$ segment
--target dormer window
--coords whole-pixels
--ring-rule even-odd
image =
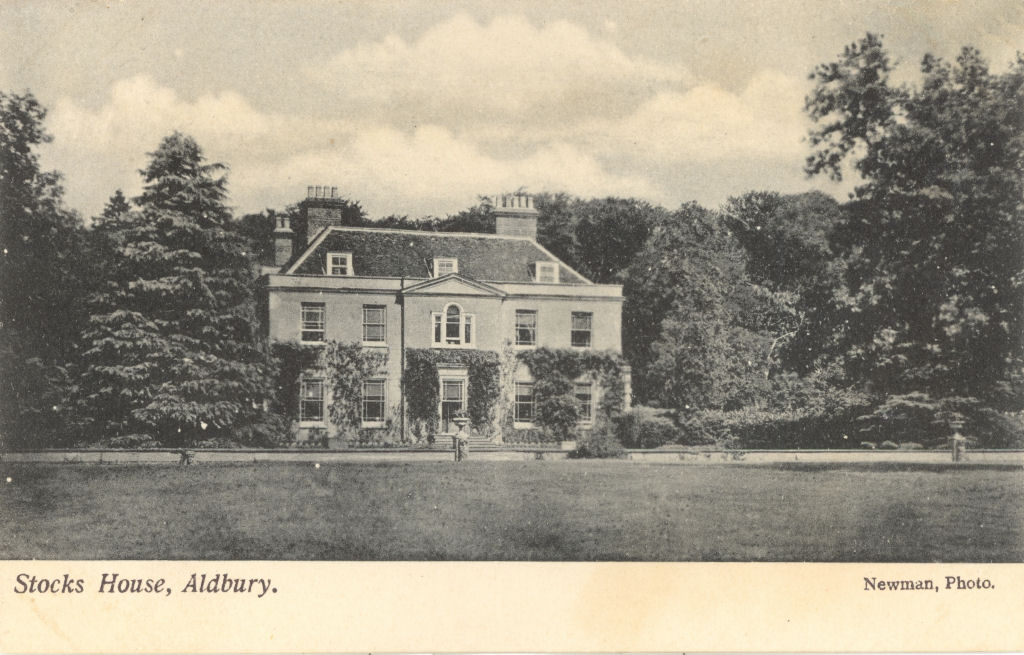
[[[332,276],[353,276],[352,254],[346,252],[342,253],[336,252],[330,252],[327,257],[327,275]]]
[[[541,283],[551,283],[553,284],[558,282],[558,264],[554,262],[536,262],[535,266],[536,282]]]
[[[434,258],[433,262],[434,270],[434,277],[440,277],[452,273],[458,273],[458,260],[455,258]]]

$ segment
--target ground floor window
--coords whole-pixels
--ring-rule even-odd
[[[362,420],[363,424],[380,424],[384,422],[385,418],[385,393],[386,381],[382,379],[369,380],[364,381],[362,391]]]
[[[534,387],[533,383],[516,383],[515,388],[515,396],[514,421],[518,423],[533,423],[535,412],[534,401]]]
[[[443,379],[441,393],[441,428],[443,433],[457,432],[458,428],[453,422],[455,416],[466,409],[466,381],[459,379]]]
[[[593,398],[592,383],[588,382],[576,383],[574,389],[574,394],[577,404],[578,420],[582,423],[589,423],[593,421]]]
[[[322,422],[324,418],[324,383],[323,379],[315,378],[303,378],[301,382],[300,397],[300,422]]]

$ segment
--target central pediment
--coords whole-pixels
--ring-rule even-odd
[[[423,281],[404,289],[400,293],[404,295],[445,296],[468,296],[503,297],[507,294],[503,291],[485,283],[480,282],[456,273],[451,273],[440,277]]]

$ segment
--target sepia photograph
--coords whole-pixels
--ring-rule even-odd
[[[0,581],[9,604],[40,594],[116,593],[275,596],[280,583],[239,562],[718,563],[1011,564],[1024,562],[1024,5],[1015,0],[703,1],[189,1],[10,0],[0,8],[0,561],[207,562],[170,580],[108,568],[93,577],[15,565]],[[853,577],[857,592],[1009,592],[995,577],[953,568],[941,575],[864,570]]]

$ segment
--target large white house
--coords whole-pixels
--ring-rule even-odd
[[[408,394],[416,393],[402,382],[412,351],[431,351],[437,374],[435,435],[452,433],[451,417],[470,408],[475,390],[466,352],[494,352],[496,360],[540,348],[585,352],[621,353],[622,286],[592,283],[536,242],[537,211],[529,194],[502,195],[490,199],[496,222],[496,234],[434,232],[342,226],[342,202],[331,187],[311,187],[301,206],[307,234],[293,234],[289,225],[279,225],[275,233],[276,264],[265,277],[267,331],[271,340],[317,345],[337,340],[386,354],[386,364],[362,381],[359,431],[387,430],[400,443],[422,440],[423,433],[412,434]],[[535,429],[538,398],[530,368],[517,360],[502,373],[500,396],[495,403],[509,416],[496,416],[493,424],[511,423],[505,433]],[[333,436],[340,428],[332,426],[326,408],[332,392],[323,371],[307,370],[300,379],[299,428],[322,428]],[[592,426],[603,389],[596,377],[583,374],[572,381],[581,430]],[[486,438],[501,442],[503,430],[476,424],[476,431]],[[624,368],[622,398],[628,404],[629,372]]]

